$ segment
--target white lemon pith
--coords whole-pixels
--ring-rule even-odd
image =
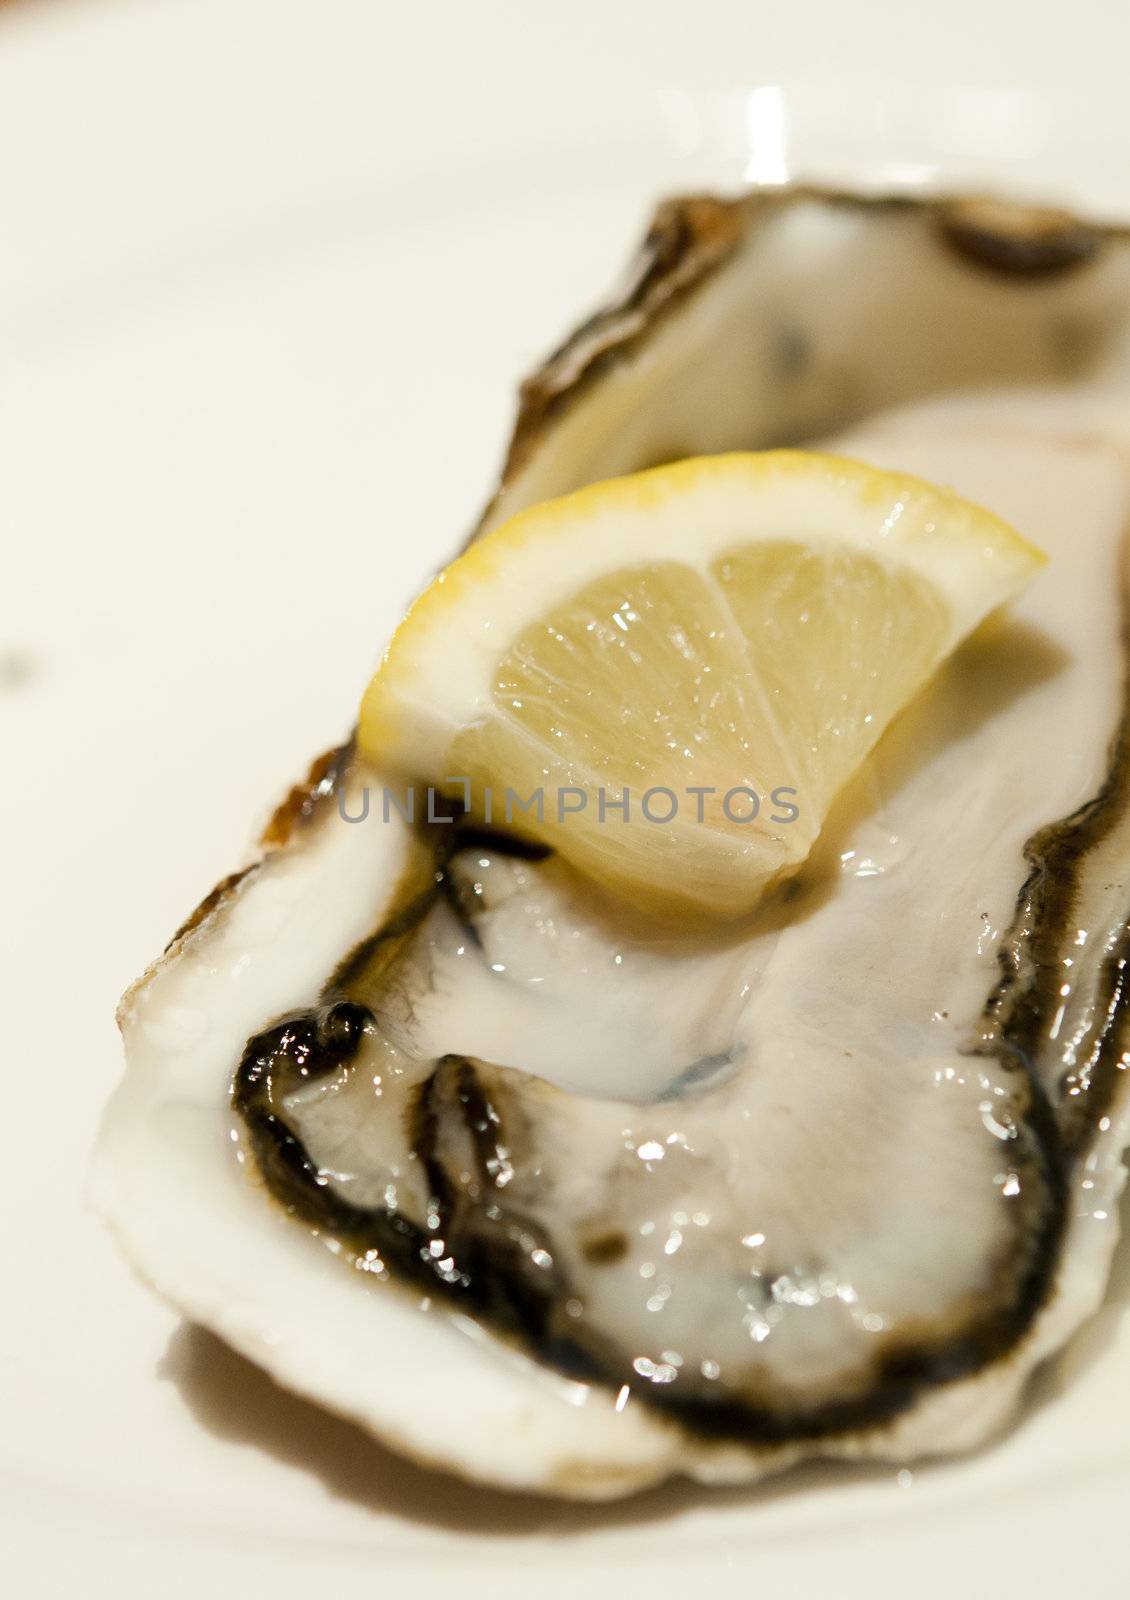
[[[743,914],[808,855],[834,798],[902,707],[988,613],[1017,593],[1044,561],[1041,554],[990,512],[922,481],[839,458],[794,450],[696,458],[589,487],[521,513],[470,547],[414,602],[365,693],[359,724],[360,750],[382,771],[468,797],[475,815],[543,840],[603,888],[648,910],[732,918]]]

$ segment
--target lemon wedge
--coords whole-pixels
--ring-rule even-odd
[[[470,547],[420,595],[396,633],[364,696],[359,725],[360,751],[381,770],[461,798],[476,817],[542,840],[601,888],[653,913],[729,919],[742,915],[808,856],[834,798],[897,714],[965,636],[1031,579],[1045,557],[997,517],[941,488],[834,456],[784,450],[691,459],[589,487],[522,512]]]

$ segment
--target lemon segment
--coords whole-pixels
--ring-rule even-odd
[[[833,800],[893,719],[967,633],[1031,579],[1044,557],[993,514],[921,481],[834,457],[793,450],[694,459],[590,487],[520,514],[471,547],[423,593],[399,628],[364,697],[359,726],[361,752],[383,770],[467,796],[476,815],[541,839],[608,891],[660,915],[739,917],[808,856]]]

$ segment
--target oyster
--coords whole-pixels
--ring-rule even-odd
[[[526,386],[502,485],[478,529],[580,484],[685,454],[803,441],[840,429],[836,449],[943,481],[999,510],[1054,558],[1027,597],[965,646],[881,742],[791,891],[742,929],[680,938],[597,901],[556,858],[515,838],[459,824],[410,827],[348,745],[322,761],[275,815],[258,858],[209,897],[121,1006],[129,1069],[105,1119],[96,1166],[97,1201],[154,1287],[292,1387],[362,1422],[404,1452],[498,1484],[600,1499],[685,1471],[709,1482],[749,1479],[808,1455],[907,1457],[969,1447],[1007,1418],[1031,1369],[1066,1340],[1100,1298],[1113,1247],[1129,1122],[1124,994],[1130,897],[1123,610],[1130,418],[1120,396],[1130,318],[1130,244],[1064,217],[975,204],[868,201],[797,191],[664,205],[627,295],[585,325]],[[921,403],[972,384],[994,393]]]

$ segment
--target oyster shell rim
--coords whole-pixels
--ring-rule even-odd
[[[583,323],[522,386],[520,406],[496,493],[482,512],[471,539],[485,527],[499,499],[536,447],[597,378],[632,355],[657,324],[727,261],[746,231],[730,226],[747,211],[756,215],[805,198],[861,209],[912,209],[935,220],[946,237],[977,270],[1000,273],[1002,260],[988,261],[947,229],[954,208],[981,204],[980,196],[871,196],[802,185],[723,200],[694,195],[665,202],[658,212],[631,288]],[[336,791],[352,750],[352,739],[320,756],[276,808],[260,836],[256,852],[245,866],[220,880],[176,932],[165,950],[128,991],[119,1010],[119,1024],[127,1018],[133,1002],[157,972],[208,929],[265,862],[278,852],[293,849]],[[1090,242],[1087,252],[1076,251],[1050,267],[1046,258],[1038,268],[1016,256],[1002,269],[1024,279],[1072,270],[1109,239],[1130,237],[1130,226],[1079,221],[1066,213],[1055,214]],[[885,1430],[883,1424],[837,1440],[827,1454],[855,1455],[860,1437],[872,1441]],[[564,1484],[548,1486],[560,1493],[594,1495],[626,1491]],[[459,1471],[451,1462],[431,1460],[401,1440],[394,1447],[421,1461]],[[1002,253],[1008,257],[1009,231],[988,234],[987,238],[1006,241]],[[1010,210],[1018,218],[1031,216],[1034,208],[1025,206]],[[672,1467],[659,1465],[653,1477],[665,1477]],[[652,239],[662,218],[659,240]]]

